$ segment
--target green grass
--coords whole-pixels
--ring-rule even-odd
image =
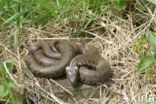
[[[13,74],[12,73],[14,66],[12,63],[7,62],[3,62],[3,64],[0,64],[0,103],[5,102],[3,103],[8,102],[10,104],[20,104],[24,101],[22,101],[22,96],[20,96],[20,94],[18,90],[16,85],[15,84],[10,78],[8,74],[9,73]],[[7,70],[8,72],[5,71]]]
[[[10,28],[15,28],[17,31],[14,33],[13,38],[13,43],[14,51],[18,50],[18,44],[21,32],[23,32],[23,29],[27,27],[36,26],[36,27],[41,26],[40,29],[45,29],[53,26],[57,24],[61,24],[63,25],[65,21],[74,20],[78,20],[81,24],[77,27],[80,35],[81,31],[86,29],[88,23],[89,24],[95,18],[97,18],[102,15],[103,10],[104,8],[108,8],[109,6],[115,8],[117,7],[117,10],[122,10],[126,7],[126,3],[124,1],[118,0],[113,1],[103,0],[1,0],[0,3],[0,12],[1,16],[0,21],[0,30],[8,30],[8,26]],[[93,15],[88,16],[88,11],[92,11]],[[6,35],[5,31],[3,34]]]
[[[52,0],[54,1],[48,0],[2,0],[0,3],[1,3],[0,8],[1,19],[0,20],[2,22],[1,27],[3,27],[8,25],[18,28],[16,27],[21,28],[25,26],[30,26],[34,25],[43,23],[41,22],[48,19],[53,20],[53,22],[52,24],[56,23],[60,23],[65,19],[78,19],[82,21],[84,21],[87,15],[87,11],[90,10],[97,15],[101,13],[102,9],[105,7],[109,7],[109,5],[113,7],[113,8],[117,7],[120,11],[121,10],[125,9],[126,5],[126,2],[119,0],[114,1],[116,2],[104,0]],[[45,25],[45,21],[43,24]]]

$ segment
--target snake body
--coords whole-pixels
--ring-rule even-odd
[[[54,48],[56,44],[56,42],[59,42],[57,41],[55,42],[52,47],[53,47],[53,52],[50,47],[47,43],[48,42],[46,42],[42,40],[39,42],[39,46],[43,48],[45,55],[50,58],[54,58],[61,59],[62,58],[61,55],[63,54],[55,51],[54,52]],[[61,48],[59,46],[58,50],[64,50],[65,47],[66,49],[67,43],[65,41],[61,41],[63,42],[59,41],[61,44],[62,45]],[[63,49],[63,44],[61,43],[65,43],[64,47]],[[57,49],[56,47],[55,49]],[[70,51],[70,50],[69,49],[69,51]],[[65,54],[65,53],[64,52],[64,54]]]
[[[37,50],[34,54],[34,56],[37,62],[42,65],[46,66],[53,65],[57,64],[59,60],[51,58],[45,56],[44,51],[41,49]]]
[[[66,42],[64,41],[59,41],[55,42],[55,45],[56,49],[60,52],[53,51],[49,48],[48,44],[44,41],[41,41],[38,47],[41,47],[39,48],[33,48],[37,50],[33,50],[34,53],[29,53],[26,59],[26,61],[28,65],[29,68],[34,75],[35,76],[39,77],[54,78],[62,76],[65,72],[65,68],[66,66],[69,62],[73,56],[74,55],[74,51],[73,47]],[[42,48],[44,52],[41,52],[43,51],[38,49]],[[41,65],[40,63],[44,64],[46,65]],[[40,61],[40,62],[37,61],[41,60]],[[34,56],[35,54],[35,58]],[[54,53],[56,54],[53,54]]]
[[[79,80],[87,84],[91,84],[92,85],[104,82],[106,79],[110,78],[112,74],[111,71],[109,63],[102,57],[100,55],[97,48],[93,47],[89,47],[84,54],[78,55],[71,60],[69,67],[66,68],[67,74],[68,77],[72,84],[75,85],[77,84],[77,80]]]
[[[89,47],[86,49],[83,48],[79,46],[74,45],[73,43],[69,43],[65,41],[55,41],[51,46],[46,42],[42,40],[38,42],[40,43],[38,44],[32,45],[29,53],[26,59],[26,61],[28,65],[29,68],[34,75],[34,76],[38,77],[53,78],[60,77],[64,75],[66,71],[67,78],[71,81],[73,85],[76,85],[77,81],[78,80],[79,80],[87,84],[97,84],[102,82],[109,78],[111,75],[111,70],[109,64],[104,58],[100,56],[98,49],[94,47]],[[69,65],[69,67],[67,67],[65,66]]]

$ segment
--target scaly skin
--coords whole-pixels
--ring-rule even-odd
[[[35,53],[34,51],[34,56],[37,62],[42,65],[47,66],[57,64],[59,60],[57,59],[53,59],[46,56],[45,55],[43,50],[42,49],[38,49]]]
[[[42,40],[41,40],[38,46],[39,47],[42,49],[36,48],[33,49],[37,49],[33,51],[34,55],[34,56],[36,60],[36,61],[42,65],[47,66],[51,65],[58,64],[58,61],[62,58],[60,57],[61,55],[58,49],[57,50],[55,46],[57,42],[55,40],[52,45],[51,43],[51,46],[49,47],[49,44]],[[72,42],[68,42],[68,44],[72,46],[74,48],[75,54],[80,54],[80,49],[79,45],[77,45]],[[54,58],[48,57],[49,55],[45,55],[45,53],[50,54],[51,54],[51,56]],[[50,47],[53,48],[51,50],[50,48]],[[35,47],[34,45],[33,47]],[[47,49],[48,47],[49,49]],[[46,51],[48,52],[45,52]]]
[[[92,70],[88,68],[83,66],[81,67],[80,67],[79,71],[80,79],[81,81],[87,84],[98,84],[103,82],[109,78],[110,78],[112,74],[110,68],[110,66],[108,62],[102,58],[101,57],[98,61],[98,63],[96,67],[94,68],[97,70]]]
[[[110,78],[112,73],[111,72],[110,66],[108,62],[102,57],[100,55],[97,48],[93,47],[88,47],[88,49],[87,50],[83,52],[83,54],[75,56],[71,61],[70,64],[70,66],[66,68],[66,72],[67,76],[73,85],[76,85],[78,79],[83,82],[87,84],[91,84],[92,85],[104,82],[106,79]],[[89,67],[87,66],[91,66],[91,68]]]
[[[65,69],[66,65],[67,65],[74,55],[74,51],[73,47],[66,42],[64,41],[56,41],[55,44],[56,49],[60,51],[59,52],[61,55],[61,59],[54,64],[49,66],[44,66],[39,64],[36,60],[32,53],[29,53],[29,54],[26,60],[27,63],[29,68],[34,75],[38,77],[53,78],[63,76],[61,75],[65,74]],[[40,46],[43,47],[48,43],[44,44],[46,43],[43,44],[43,42],[41,42],[41,45],[43,45],[43,46]],[[44,49],[42,50],[47,50],[48,47]],[[47,55],[46,53],[47,57],[49,53],[47,51]],[[54,56],[54,57],[58,58],[55,56]]]
[[[56,59],[60,59],[61,57],[61,53],[59,52],[58,51],[55,47],[55,44],[56,42],[53,43],[51,47],[46,41],[42,40],[41,40],[37,43],[32,43],[29,48],[29,51],[33,54],[39,49],[43,49],[45,56],[51,58]]]
[[[39,41],[39,46],[43,48],[45,55],[50,58],[54,58],[61,59],[62,56],[61,55],[59,52],[52,51],[48,43],[42,40]],[[54,45],[55,47],[55,44]]]

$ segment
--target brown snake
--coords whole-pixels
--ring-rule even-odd
[[[42,65],[47,66],[51,65],[58,64],[59,59],[58,61],[58,59],[53,59],[48,57],[44,55],[44,51],[42,49],[38,49],[34,54],[34,58],[35,57],[37,62]]]
[[[78,55],[73,58],[70,63],[69,67],[66,67],[66,73],[68,78],[74,86],[75,84],[76,86],[78,79],[83,82],[87,84],[92,84],[90,85],[98,84],[103,82],[109,78],[110,78],[112,74],[111,71],[109,63],[102,57],[100,55],[97,48],[93,47],[88,47],[88,48],[85,52],[84,51],[82,55]]]
[[[102,82],[109,78],[111,75],[111,70],[109,64],[105,59],[101,57],[97,48],[93,47],[88,47],[88,49],[87,50],[83,49],[80,49],[80,47],[77,47],[72,44],[67,43],[69,42],[63,41],[57,41],[53,43],[51,47],[49,45],[47,42],[41,40],[37,46],[32,46],[34,47],[30,49],[30,52],[26,60],[27,63],[29,68],[34,75],[38,77],[54,78],[59,77],[65,74],[65,67],[66,67],[66,74],[68,78],[74,86],[76,84],[78,79],[83,82],[87,84],[97,84]],[[81,50],[83,54],[79,55]],[[69,67],[67,67],[66,66],[69,64],[70,61],[70,63]],[[74,55],[77,54],[77,56]]]
[[[40,40],[39,45],[40,48],[33,48],[36,49],[29,53],[26,59],[26,63],[27,63],[29,68],[34,75],[38,77],[40,77],[53,78],[63,76],[61,75],[65,74],[65,68],[66,66],[72,58],[74,54],[74,50],[72,46],[66,42],[64,41],[57,41],[54,43],[56,48],[59,52],[52,51],[49,47],[47,43],[45,41],[41,41]],[[55,57],[57,60],[54,61]],[[39,64],[42,63],[43,65]],[[40,50],[41,47],[42,50]],[[56,54],[53,54],[54,53]]]

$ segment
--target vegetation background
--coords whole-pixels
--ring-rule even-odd
[[[156,69],[155,65],[156,59],[156,0],[0,0],[0,103],[9,104],[19,104],[23,103],[24,95],[24,89],[27,89],[26,85],[28,81],[24,79],[24,74],[25,64],[23,58],[27,51],[25,47],[26,45],[35,40],[43,39],[47,40],[62,39],[87,38],[92,38],[92,43],[100,47],[102,54],[102,56],[109,60],[113,70],[114,70],[114,78],[115,84],[109,88],[106,89],[99,98],[90,98],[77,101],[77,103],[106,103],[113,104],[111,103],[130,104],[149,103],[154,104],[156,101]],[[110,90],[114,91],[117,94],[107,94]],[[56,100],[53,95],[52,99],[58,103],[62,100]],[[153,100],[149,100],[151,96]]]

